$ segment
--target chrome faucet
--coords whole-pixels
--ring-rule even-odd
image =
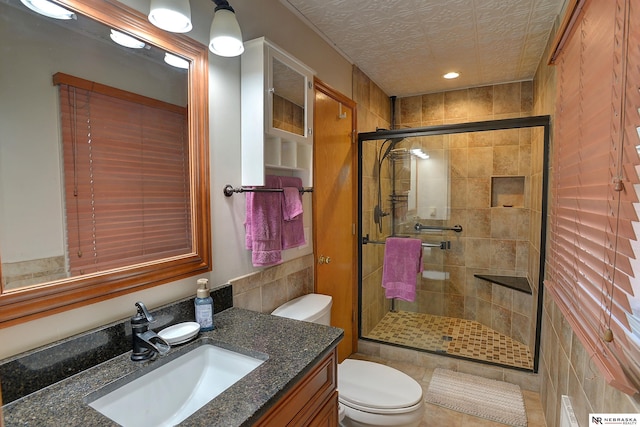
[[[131,319],[132,333],[132,343],[133,351],[131,357],[131,361],[141,361],[150,359],[154,357],[158,354],[163,355],[167,353],[170,349],[170,345],[153,331],[148,329],[150,323],[154,322],[154,318],[150,314],[142,302],[136,302],[137,312]]]

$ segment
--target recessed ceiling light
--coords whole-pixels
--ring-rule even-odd
[[[133,37],[118,31],[111,29],[111,33],[110,36],[113,41],[118,44],[125,47],[137,49],[145,47],[145,43]]]
[[[455,72],[449,72],[442,76],[446,79],[454,79],[458,77],[459,77],[459,73]]]
[[[165,53],[164,61],[168,64],[178,68],[187,69],[189,69],[189,62],[186,60],[175,55],[169,53]]]
[[[24,5],[30,9],[38,13],[51,18],[67,20],[72,19],[76,19],[76,14],[58,5],[47,0],[20,0]]]

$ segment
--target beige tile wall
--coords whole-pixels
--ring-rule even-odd
[[[314,292],[313,276],[314,256],[310,254],[305,256],[237,278],[230,280],[233,291],[233,302],[234,306],[264,313],[270,313],[275,309],[286,302],[300,296]]]
[[[362,295],[362,304],[361,317],[362,333],[366,335],[374,325],[378,323],[382,317],[389,309],[389,302],[385,299],[381,283],[384,246],[380,245],[369,244],[363,246],[362,267],[362,288],[369,290]],[[353,71],[354,91],[353,99],[357,104],[358,132],[372,132],[378,129],[390,129],[391,119],[390,101],[388,96],[355,66]],[[363,200],[362,221],[363,235],[368,235],[373,240],[379,240],[390,234],[389,222],[385,221],[381,232],[374,223],[373,208],[376,203],[376,193],[377,171],[374,165],[377,151],[382,140],[375,144],[371,143],[364,146],[363,157],[363,165],[369,165],[362,170],[363,188]],[[386,194],[388,194],[389,182],[387,179],[384,183]]]
[[[2,282],[4,290],[15,289],[60,279],[67,277],[64,255],[52,257],[2,264]]]
[[[398,99],[396,103],[397,128],[407,128],[446,124],[530,116],[533,104],[532,81],[525,81],[505,84],[420,95]],[[474,145],[484,145],[479,142]]]

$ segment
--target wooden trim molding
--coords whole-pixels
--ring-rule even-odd
[[[53,85],[67,85],[93,92],[98,93],[127,101],[132,102],[150,107],[158,108],[169,111],[181,114],[186,114],[186,107],[184,107],[159,100],[134,93],[109,86],[96,82],[59,72],[53,75]]]
[[[569,0],[563,18],[552,44],[551,52],[548,61],[548,65],[554,65],[557,58],[563,48],[566,41],[573,30],[577,19],[587,0]]]

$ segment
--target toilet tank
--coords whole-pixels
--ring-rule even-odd
[[[327,295],[317,294],[307,294],[292,300],[275,309],[271,314],[282,317],[316,323],[326,325],[330,325],[330,320],[332,301],[332,297]]]

